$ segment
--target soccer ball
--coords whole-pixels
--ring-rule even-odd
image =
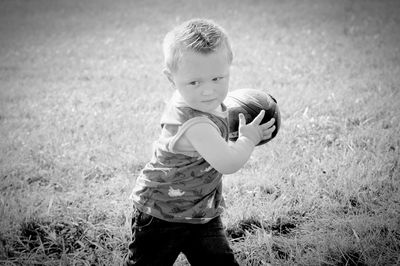
[[[257,146],[267,143],[276,136],[280,128],[281,118],[277,102],[271,95],[263,91],[254,89],[239,89],[228,93],[228,94],[224,102],[228,110],[229,136],[229,140],[236,141],[238,137],[239,113],[243,113],[246,120],[246,124],[251,122],[259,114],[261,110],[265,110],[265,114],[263,119],[260,124],[263,124],[269,121],[270,119],[275,118],[275,129],[270,139],[261,141]]]

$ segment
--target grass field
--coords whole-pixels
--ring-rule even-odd
[[[130,204],[128,197],[136,176],[150,158],[152,143],[159,134],[159,116],[171,92],[162,71],[161,41],[167,30],[181,21],[195,17],[213,18],[229,32],[235,56],[231,72],[231,89],[250,87],[266,90],[277,99],[282,113],[282,127],[275,140],[255,150],[249,162],[237,173],[224,177],[224,192],[228,208],[222,217],[238,261],[243,265],[400,265],[400,2],[396,0],[292,0],[156,1],[1,0],[0,8],[0,265],[118,265],[126,251],[130,235]],[[182,255],[175,265],[188,265]]]

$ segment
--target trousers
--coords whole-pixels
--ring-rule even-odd
[[[192,266],[216,265],[221,266],[239,265],[235,259],[233,252],[229,245],[221,219],[219,216],[204,224],[175,223],[165,221],[149,215],[135,209],[132,218],[132,238],[129,244],[129,249],[124,261],[124,266],[140,266],[144,265],[149,266],[153,265],[162,266],[173,265],[178,256],[182,252]]]

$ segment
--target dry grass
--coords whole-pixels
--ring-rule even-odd
[[[128,197],[135,177],[150,157],[152,142],[158,134],[158,120],[166,99],[171,93],[161,71],[162,56],[160,46],[163,35],[172,25],[189,18],[205,16],[217,20],[231,35],[235,55],[231,80],[231,88],[253,87],[267,89],[278,101],[282,114],[282,127],[278,137],[267,145],[257,148],[251,159],[241,171],[224,179],[227,208],[223,218],[238,259],[243,265],[400,265],[400,184],[399,180],[400,136],[400,5],[396,0],[246,1],[100,1],[13,1],[0,1],[0,265],[117,265],[126,251],[129,238],[130,208]],[[185,258],[181,256],[175,265],[187,265]]]

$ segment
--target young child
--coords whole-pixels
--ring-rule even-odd
[[[154,153],[150,162],[145,166],[137,180],[131,196],[134,204],[134,211],[132,219],[132,241],[129,245],[129,251],[124,263],[128,265],[172,265],[181,251],[192,265],[238,265],[226,238],[220,216],[224,207],[224,201],[222,195],[222,175],[237,172],[249,158],[256,144],[265,139],[269,139],[275,129],[273,120],[259,126],[264,114],[263,110],[251,123],[246,124],[243,114],[239,115],[239,136],[236,142],[228,143],[228,131],[227,110],[223,102],[228,93],[230,69],[233,56],[228,38],[223,28],[209,20],[195,19],[183,23],[175,28],[166,35],[163,45],[165,61],[165,74],[175,91],[162,116],[160,138],[154,143]]]

